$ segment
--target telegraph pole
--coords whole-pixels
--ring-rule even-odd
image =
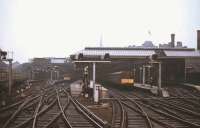
[[[8,73],[8,91],[9,95],[11,95],[12,89],[12,62],[13,60],[12,57],[13,59],[12,55],[9,59],[7,54],[9,53],[5,51],[0,51],[0,61],[5,61],[9,62]],[[12,54],[13,56],[13,52],[11,52]]]
[[[13,59],[7,59],[7,60],[9,63],[9,74],[8,72],[9,76],[9,95],[11,95],[12,89],[12,63]]]
[[[159,71],[158,84],[158,90],[160,94],[161,91],[161,70],[162,72],[161,66],[161,62],[158,63],[159,67]]]
[[[53,79],[53,69],[50,69],[50,74],[51,72],[50,77],[51,82]]]

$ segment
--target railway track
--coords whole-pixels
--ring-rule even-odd
[[[26,114],[30,109],[29,107],[35,103],[36,98],[39,98],[41,93],[43,92],[47,92],[51,93],[53,91],[51,86],[46,85],[45,87],[43,86],[39,87],[41,86],[38,86],[42,84],[37,84],[36,86],[35,84],[33,88],[31,88],[31,93],[30,90],[25,92],[23,93],[25,93],[25,97],[20,99],[13,103],[0,109],[0,114],[1,112],[0,117],[0,126],[3,126],[6,122],[13,114],[17,109],[21,107],[22,111],[24,109],[21,106],[25,101],[33,98],[34,100],[30,103],[29,103],[24,107],[25,111]],[[35,87],[37,86],[38,88],[36,89]],[[18,100],[18,96],[16,96],[17,98]]]
[[[184,108],[186,107],[178,106],[167,101],[165,100],[167,99],[162,99],[152,98],[148,100],[142,98],[142,97],[138,97],[141,99],[142,103],[148,104],[149,105],[153,107],[161,110],[178,118],[175,120],[178,120],[186,124],[186,125],[199,126],[200,120],[200,113],[196,112],[198,111],[193,111],[190,109]],[[176,101],[174,98],[173,101]]]
[[[121,96],[118,94],[113,93],[115,92],[110,92],[110,94],[115,98],[115,102],[116,100],[120,106],[119,108],[118,106],[118,111],[122,111],[120,113],[126,113],[123,117],[122,115],[124,114],[121,114],[121,118],[120,123],[118,117],[117,120],[114,113],[113,117],[117,121],[113,121],[113,122],[117,122],[118,125],[114,124],[116,123],[112,123],[112,127],[118,127],[122,128],[129,127],[138,127],[147,128],[151,128],[154,126],[152,125],[157,126],[154,122],[154,125],[151,120],[149,118],[146,112],[144,111],[143,110],[141,106],[135,102],[132,104],[131,102],[123,101],[119,100],[121,99]],[[114,111],[116,111],[116,104],[113,104]],[[118,124],[122,124],[122,121],[125,122],[125,125],[120,125]]]
[[[119,100],[115,99],[116,100],[112,101],[112,120],[111,127],[114,128],[122,128],[127,126],[127,113],[124,109],[123,106]]]
[[[45,88],[44,88],[40,90],[40,95],[38,95],[34,97],[28,97],[23,101],[18,102],[12,105],[6,107],[0,110],[0,111],[4,112],[9,111],[10,113],[8,120],[5,122],[3,122],[3,127],[1,128],[67,128],[83,128],[81,127],[90,128],[102,128],[106,126],[106,123],[99,118],[91,112],[85,107],[75,99],[70,96],[66,90],[67,90],[60,86],[53,86]]]
[[[45,110],[37,113],[39,114],[35,115],[33,123],[32,128],[40,128],[57,127],[65,127],[67,126],[65,120],[64,122],[64,118],[62,116],[62,112],[64,112],[60,110],[60,105],[62,104],[59,104],[61,99],[63,103],[65,103],[64,105],[66,109],[66,106],[68,103],[69,102],[67,97],[63,97],[58,99],[58,93],[57,89],[55,89],[56,95],[54,98],[53,102],[48,106],[47,105],[47,109],[43,109]]]
[[[200,106],[198,102],[199,98],[197,94],[193,95],[184,90],[172,90],[175,91],[180,91],[171,97],[165,98],[157,97],[148,92],[140,90],[135,89],[130,92],[121,92],[117,90],[111,89],[109,91],[112,100],[108,101],[112,104],[112,121],[110,127],[115,128],[130,128],[134,127],[147,128],[177,128],[175,127],[184,128],[188,127],[195,128],[200,127]],[[100,128],[109,127],[109,125],[97,116],[84,106],[76,99],[70,96],[68,92],[68,88],[64,88],[62,85],[50,86],[46,85],[46,86],[39,90],[37,95],[30,96],[23,100],[15,103],[1,109],[0,110],[1,113],[6,113],[5,116],[9,120],[2,122],[2,128],[69,128]]]
[[[15,128],[28,126],[31,124],[27,124],[31,122],[35,114],[36,113],[42,109],[48,103],[50,103],[53,98],[53,95],[56,95],[52,93],[52,90],[47,90],[49,91],[42,91],[40,95],[31,97],[27,97],[22,104],[18,103],[7,108],[10,108],[6,110],[8,110],[12,111],[17,108],[18,109],[14,111],[8,120],[4,123],[3,128]]]
[[[48,118],[51,120],[49,121],[44,121],[47,122],[50,122],[45,125],[40,125],[40,127],[46,126],[44,127],[46,128],[54,127],[63,128],[67,127],[70,128],[80,128],[84,127],[89,128],[95,128],[97,127],[102,128],[101,124],[89,115],[93,113],[91,113],[85,112],[85,111],[77,100],[73,99],[67,92],[65,89],[58,89],[60,90],[56,90],[57,94],[57,104],[54,105],[54,109],[53,107],[50,111],[54,113],[49,115],[55,115]],[[44,116],[44,117],[48,115],[46,114],[42,115]],[[43,122],[44,122],[40,120],[40,122]],[[40,124],[42,123],[36,122]],[[49,113],[48,111],[47,113]],[[45,117],[44,119],[46,119]],[[55,111],[56,110],[58,111]]]
[[[84,127],[90,128],[94,127],[97,128],[101,128],[106,127],[107,124],[101,119],[98,117],[88,109],[84,106],[77,100],[73,98],[70,96],[69,95],[70,100],[69,107],[70,108],[65,111],[65,112],[69,114],[68,117],[69,117],[69,121],[72,122],[72,127],[79,127],[77,128]],[[66,94],[66,91],[65,92]]]
[[[147,116],[151,122],[152,125],[144,126],[141,125],[140,127],[172,127],[170,128],[177,127],[200,127],[199,122],[200,122],[199,115],[199,114],[188,109],[183,108],[179,106],[172,106],[174,105],[169,103],[164,99],[165,100],[161,100],[158,98],[154,98],[147,93],[141,93],[140,91],[140,96],[137,96],[135,93],[131,95],[129,93],[129,95],[125,93],[115,92],[115,97],[119,97],[117,98],[122,99],[121,101],[123,105],[129,107],[129,108],[138,110],[140,110],[135,108],[141,107],[140,112],[142,111],[146,113],[147,114],[142,114]],[[128,125],[129,127],[130,122],[133,122],[140,118],[138,117],[140,116],[133,116],[139,118],[132,120],[129,121]],[[127,113],[131,113],[130,111],[126,109]],[[132,117],[128,114],[128,118],[130,119]],[[143,123],[140,124],[145,124],[143,121]],[[143,120],[144,121],[144,117]]]
[[[30,100],[29,98],[25,100],[12,115],[3,126],[3,128],[13,128],[17,126],[22,122],[29,118],[31,118],[31,116],[34,112],[35,107],[37,106],[38,100],[37,98],[31,99]]]
[[[151,93],[144,91],[139,90],[127,93],[132,98],[138,99],[137,98],[141,99],[141,98],[145,99],[149,99],[149,100],[153,99],[162,100],[162,102],[165,102],[171,106],[178,107],[181,109],[185,109],[187,112],[187,110],[192,111],[196,113],[199,113],[200,111],[200,101],[199,103],[200,97],[194,97],[191,92],[195,91],[197,90],[193,90],[191,91],[187,89],[178,87],[174,87],[172,88],[168,88],[170,95],[170,97],[164,98],[157,97],[152,95]]]

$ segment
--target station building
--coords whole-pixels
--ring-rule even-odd
[[[156,61],[160,62],[162,67],[161,71],[162,77],[161,76],[162,85],[168,85],[173,84],[180,83],[192,80],[198,82],[200,79],[199,72],[200,74],[200,45],[198,45],[197,50],[193,48],[181,47],[175,47],[174,42],[174,35],[172,35],[170,43],[172,47],[115,47],[88,47],[71,55],[71,60],[88,60],[92,61],[97,60],[105,60],[106,55],[112,63],[108,64],[104,64],[102,63],[97,65],[97,79],[104,79],[107,73],[117,72],[118,71],[127,70],[131,71],[134,75],[135,82],[141,83],[142,79],[143,67],[151,64],[151,57],[155,55],[157,56]],[[158,67],[154,66],[154,68],[146,69],[146,78],[147,83],[149,77],[154,75],[154,79],[157,81],[158,77],[154,74],[158,74]],[[88,63],[76,63],[76,67],[81,70],[84,66],[89,65],[90,68],[92,65]],[[197,44],[200,44],[200,40],[199,39]],[[198,37],[200,37],[200,31],[199,33]],[[177,43],[180,45],[180,42]]]

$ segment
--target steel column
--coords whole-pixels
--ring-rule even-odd
[[[96,75],[96,64],[97,63],[93,62],[93,99],[95,99],[96,86],[95,85],[96,82],[95,81],[96,77],[95,79]]]
[[[145,83],[145,66],[143,66],[143,80],[142,78],[143,82],[143,86]]]

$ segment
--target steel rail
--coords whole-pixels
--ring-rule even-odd
[[[30,102],[39,97],[40,96],[34,96],[36,97],[26,99],[24,102],[24,103],[21,104],[18,108],[6,122],[3,126],[2,128],[6,128],[10,123],[16,116],[21,110],[22,112],[23,107],[29,103]]]
[[[38,114],[40,109],[42,105],[43,95],[42,97],[41,95],[40,100],[38,104],[34,114],[34,118],[32,126],[32,128],[36,128],[36,123]]]
[[[70,97],[70,99],[75,106],[77,110],[85,116],[89,121],[95,125],[95,127],[100,128],[102,128],[107,124],[101,120],[101,119],[91,112],[76,100]]]
[[[59,118],[62,114],[61,110],[59,113],[58,111],[58,114],[45,126],[44,127],[44,128],[48,128]],[[68,108],[69,104],[69,102],[66,104],[65,105],[63,108],[64,110]]]
[[[122,111],[121,116],[121,120],[120,123],[121,121],[120,128],[126,128],[128,124],[127,119],[127,114],[120,100],[118,98],[117,101],[120,106],[121,111]]]
[[[155,102],[157,103],[164,106],[168,108],[175,109],[182,112],[187,113],[194,116],[199,117],[200,117],[200,113],[195,112],[185,108],[178,106],[175,105],[165,101],[156,99],[156,100],[160,102]]]
[[[102,120],[102,119],[97,116],[92,112],[89,110],[83,105],[79,102],[77,101],[79,100],[74,99],[70,96],[69,97],[71,102],[72,100],[72,102],[75,106],[78,111],[84,115],[87,119],[91,121],[91,123],[93,123],[96,127],[100,128],[105,127],[107,127],[108,124]],[[68,92],[64,89],[63,91],[68,94]]]
[[[50,92],[45,91],[47,92],[42,92],[44,93],[40,95],[40,100],[37,106],[37,108],[36,108],[34,113],[32,117],[31,117],[19,124],[14,127],[15,128],[19,128],[24,127],[33,120],[32,128],[33,127],[35,127],[37,119],[37,117],[41,115],[42,113],[46,111],[54,104],[55,104],[55,100],[53,101],[52,102],[52,103],[45,108],[41,110],[40,110],[44,96],[45,95]],[[24,107],[24,109],[29,107],[33,105],[34,104],[36,103],[32,103],[28,104],[28,105]]]
[[[72,128],[72,126],[68,120],[62,107],[60,102],[60,98],[57,90],[56,88],[57,98],[58,104],[60,109],[62,113],[62,115],[66,124],[68,128]]]
[[[149,116],[148,117],[149,119],[159,124],[164,127],[169,128],[176,128],[168,124],[158,120],[156,118]],[[124,102],[122,102],[124,105],[138,113],[140,113],[142,117],[143,116],[145,119],[145,115],[141,114],[141,111],[140,111],[136,109],[130,105]]]
[[[143,103],[138,103],[150,109],[155,112],[163,115],[176,120],[183,123],[196,128],[196,127],[199,128],[200,126],[200,125],[193,123],[190,122],[175,116],[171,115],[167,113],[156,109],[150,106]]]
[[[177,99],[181,99],[182,100],[187,99],[192,100],[196,98],[186,97],[156,97],[152,98],[148,97],[149,98],[142,98],[144,99],[149,100],[153,99],[164,100]],[[103,98],[100,100],[115,100],[115,98]],[[141,98],[131,98],[130,96],[130,99],[136,100],[140,100]],[[121,98],[121,100],[128,100],[125,98]],[[199,99],[200,101],[200,98]]]
[[[112,115],[111,128],[114,128],[116,117],[116,112],[115,114],[116,109],[114,103],[114,101],[112,101]]]
[[[128,123],[127,120],[127,115],[126,111],[125,111],[123,106],[121,102],[117,99],[115,97],[115,101],[112,101],[112,120],[111,127],[114,128],[116,124],[115,125],[116,116],[117,116],[115,112],[116,108],[114,107],[118,106],[114,103],[116,101],[120,108],[120,128],[126,128],[128,124],[126,123]]]
[[[194,116],[199,117],[200,117],[200,113],[195,112],[186,108],[185,108],[178,106],[166,101],[164,101],[164,99],[157,98],[150,96],[150,97],[147,101],[147,98],[143,98],[135,94],[132,95],[134,95],[140,99],[141,100],[148,102],[149,104],[153,104],[149,102],[151,102],[151,100],[157,100],[154,102],[158,101],[160,101],[156,103],[164,106],[168,108],[175,109],[182,112],[187,113]]]
[[[24,126],[28,124],[28,123],[34,119],[34,115],[33,117],[28,119],[20,124],[15,126],[14,128],[24,128]],[[47,108],[41,110],[38,114],[38,116],[40,116],[45,112],[51,108],[56,102],[58,100],[54,100]]]
[[[127,97],[118,92],[115,93],[117,93],[123,97],[124,97],[133,103],[134,103],[141,113],[142,114],[143,114],[145,118],[149,128],[153,128],[151,120],[150,120],[148,115],[138,103],[131,99],[128,98],[130,97]],[[124,103],[123,101],[122,103]]]
[[[45,126],[44,127],[44,128],[48,128],[49,127],[61,116],[62,116],[62,112],[60,112],[62,111],[58,112],[56,116],[54,116],[52,120]],[[68,108],[70,103],[69,98],[68,99],[67,97],[67,103],[64,105],[63,110],[63,111]],[[58,98],[56,98],[57,103],[58,102]],[[67,96],[68,97],[68,94],[66,93],[65,93]]]
[[[24,101],[19,101],[8,106],[4,107],[3,106],[0,110],[0,113],[4,111],[8,110],[21,104],[25,101],[23,100]]]
[[[171,108],[173,106],[173,110],[174,109],[178,109],[179,111],[181,110],[182,112],[186,112],[193,115],[194,116],[200,117],[199,116],[199,114],[195,114],[195,113],[188,110],[189,111],[182,111],[187,109],[180,109],[180,107],[176,106],[173,105],[173,104],[167,105],[165,105],[165,108],[162,108],[166,110],[167,108],[169,113],[170,112],[174,115],[171,115],[165,112],[158,110],[154,109],[159,107],[155,105],[151,103],[147,100],[143,100],[145,101],[150,105],[151,105],[151,106],[147,106],[149,105],[142,103],[139,104],[145,105],[145,106],[150,108],[155,111],[155,112],[160,113],[174,119],[186,124],[190,126],[196,127],[200,127],[200,124],[198,124],[188,121],[177,114],[173,112],[168,109],[169,107]],[[142,101],[143,99],[143,98],[135,94],[134,95],[136,96],[140,98],[141,98]],[[165,104],[160,103],[160,105],[164,105]],[[154,107],[150,107],[152,106],[153,106]],[[172,105],[172,106],[169,106],[171,105]],[[162,106],[158,106],[160,107]]]
[[[176,128],[168,124],[158,120],[156,118],[152,117],[147,114],[148,118],[153,121],[163,126],[163,127],[170,128]],[[140,116],[144,116],[142,117],[146,118],[146,115],[141,112],[143,111],[133,108],[135,107],[131,106],[128,104],[124,102],[122,102],[124,105],[138,113],[142,115]],[[138,103],[132,100],[134,99],[128,98],[127,97],[127,96],[120,94],[119,93],[115,91],[117,93],[123,97],[124,97],[131,102],[135,104],[136,103]],[[145,110],[144,112],[146,113]]]

